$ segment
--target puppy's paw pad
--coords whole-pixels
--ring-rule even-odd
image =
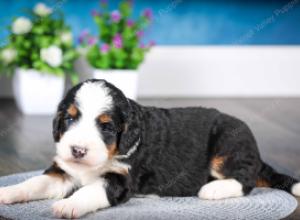
[[[78,218],[83,215],[85,214],[81,208],[79,203],[71,200],[69,199],[64,199],[54,203],[52,207],[55,217],[62,218],[67,218],[71,219]]]
[[[243,196],[242,187],[242,185],[237,181],[233,179],[229,179],[227,180],[219,180],[213,181],[203,186],[200,190],[198,194],[198,197],[202,199],[211,200],[216,200],[234,197],[238,197]]]

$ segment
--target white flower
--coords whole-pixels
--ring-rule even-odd
[[[15,49],[9,48],[5,48],[7,49],[3,49],[1,52],[1,57],[4,62],[4,63],[8,64],[12,62],[16,58],[17,54],[17,51]]]
[[[12,32],[15,34],[25,34],[29,32],[30,32],[31,28],[32,28],[32,24],[30,20],[24,17],[20,17],[18,18],[13,22],[12,27]]]
[[[60,36],[60,38],[62,42],[63,43],[67,44],[72,42],[73,38],[73,37],[71,32],[62,32]]]
[[[50,46],[51,47],[41,49],[40,54],[41,60],[42,60],[48,64],[53,67],[57,67],[61,65],[63,60],[63,55],[62,50],[58,47],[54,45]]]
[[[42,16],[47,16],[52,13],[53,10],[45,5],[46,4],[40,3],[38,3],[34,8],[34,13],[38,15],[44,17]]]

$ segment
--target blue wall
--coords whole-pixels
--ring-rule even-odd
[[[300,44],[300,0],[279,0],[275,1],[267,0],[260,1],[250,0],[219,0],[215,1],[209,0],[163,0],[159,1],[151,0],[135,0],[135,17],[144,7],[152,7],[154,14],[154,22],[148,31],[146,40],[151,39],[155,40],[159,45],[190,45],[209,44],[218,45],[223,44],[227,45],[234,44]],[[58,4],[62,5],[61,9],[65,14],[68,23],[72,26],[74,34],[78,36],[78,33],[83,29],[88,29],[93,33],[97,33],[97,28],[90,15],[91,10],[98,7],[99,0],[46,0],[45,3],[52,7]],[[23,7],[31,7],[40,1],[32,0],[0,0],[0,36],[2,43],[7,33],[4,29],[13,16],[21,15]],[[116,6],[118,0],[108,1],[112,8]]]

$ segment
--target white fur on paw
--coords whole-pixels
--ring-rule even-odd
[[[293,185],[291,189],[292,194],[296,196],[300,197],[300,183],[297,183]]]
[[[80,201],[77,201],[69,199],[64,199],[54,203],[52,207],[55,217],[60,218],[66,218],[71,219],[78,218],[86,214],[86,213],[82,208],[82,204],[80,204]]]
[[[224,180],[217,180],[210,182],[202,187],[198,193],[198,197],[202,199],[213,200],[223,199],[227,198],[238,197],[243,196],[242,186],[237,180],[233,179],[226,179]]]
[[[0,204],[10,204],[18,202],[22,202],[27,201],[26,196],[23,191],[14,186],[7,186],[9,187],[4,187],[0,188]]]

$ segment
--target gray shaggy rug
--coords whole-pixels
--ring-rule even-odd
[[[283,191],[271,189],[258,188],[253,190],[251,194],[245,197],[229,199],[217,201],[209,201],[201,200],[196,197],[186,197],[180,198],[176,197],[154,198],[133,198],[128,202],[119,206],[97,211],[86,216],[81,219],[122,220],[133,220],[137,219],[142,220],[159,219],[163,220],[168,219],[176,220],[189,219],[198,219],[217,220],[226,219],[230,220],[234,219],[271,220],[281,219],[291,214],[297,208],[297,201],[294,197]],[[33,220],[54,219],[51,210],[51,205],[54,200],[43,200],[19,204],[9,205],[0,205],[0,216],[12,219]],[[0,178],[0,186],[5,186],[18,183],[30,177],[40,174],[40,171],[18,174]]]

